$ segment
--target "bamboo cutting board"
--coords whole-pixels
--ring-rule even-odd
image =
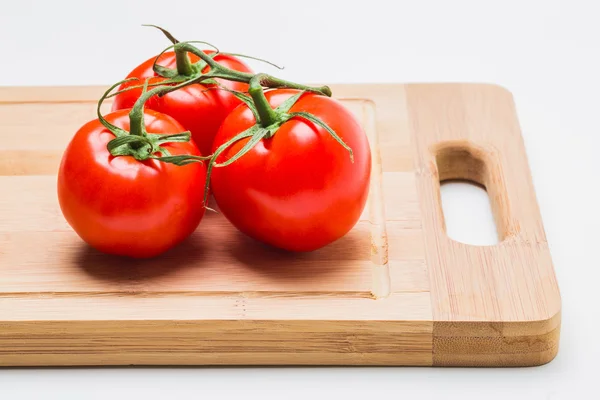
[[[93,251],[84,244],[65,222],[57,204],[55,176],[62,152],[71,136],[82,124],[95,117],[95,103],[105,87],[0,88],[0,365],[43,365],[294,364],[462,366],[526,366],[547,363],[557,354],[560,323],[560,297],[511,94],[498,86],[472,84],[413,84],[405,85],[333,85],[334,95],[355,113],[370,138],[374,164],[369,202],[359,223],[346,237],[314,253],[294,255],[267,248],[241,235],[219,214],[208,213],[195,234],[181,246],[158,258],[147,261],[125,261]],[[440,179],[467,179],[484,184],[489,193],[501,243],[493,246],[469,246],[447,238],[440,200]]]

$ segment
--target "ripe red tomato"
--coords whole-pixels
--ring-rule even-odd
[[[140,258],[146,258],[158,255],[180,243],[196,229],[204,214],[203,195],[206,176],[206,164],[196,163],[180,166],[153,159],[139,161],[130,156],[112,156],[107,149],[107,143],[116,137],[96,119],[85,124],[75,134],[64,153],[58,173],[58,200],[64,216],[69,224],[82,239],[94,248],[105,253]],[[184,128],[171,117],[152,110],[145,110],[144,118],[149,134],[170,134],[182,132]],[[199,151],[193,141],[162,144],[172,155],[189,154],[199,156]],[[128,110],[119,110],[105,116],[106,120],[120,128],[129,130]]]
[[[181,123],[185,128],[191,132],[194,140],[203,155],[209,155],[213,141],[221,123],[228,113],[241,103],[233,94],[223,90],[206,90],[213,85],[194,84],[167,94],[162,97],[154,96],[145,104],[145,108],[155,110],[171,116]],[[167,79],[156,74],[152,68],[156,57],[152,57],[141,64],[131,71],[126,78],[139,78],[140,81],[132,81],[122,84],[118,90],[124,89],[131,86],[139,86],[144,79],[154,77],[149,80],[149,84],[163,81]],[[132,107],[141,94],[141,89],[132,89],[115,96],[112,107],[113,111]],[[213,59],[227,68],[243,72],[252,72],[250,68],[237,57],[220,54]],[[171,51],[163,53],[159,58],[157,64],[172,69],[176,69],[176,60],[175,53]],[[229,89],[239,91],[247,91],[248,87],[246,83],[217,79],[219,83]],[[192,63],[197,62],[200,58],[193,54],[188,53]],[[211,54],[215,51],[203,50],[207,54]]]
[[[357,223],[366,203],[368,195],[371,169],[371,154],[367,137],[351,113],[338,101],[329,97],[306,93],[294,104],[289,113],[303,111],[315,115],[335,131],[354,152],[354,163],[350,160],[349,154],[325,129],[307,120],[296,117],[284,123],[271,138],[261,140],[247,153],[227,166],[212,168],[211,191],[223,215],[238,229],[249,236],[276,247],[292,251],[311,251],[322,247],[342,237]],[[232,138],[255,124],[255,117],[246,105],[237,108],[225,119],[215,139],[212,152]],[[266,98],[274,109],[285,100],[298,92],[294,90],[281,89],[266,92]],[[217,163],[223,162],[232,157],[248,142],[249,138],[238,141],[216,158]]]

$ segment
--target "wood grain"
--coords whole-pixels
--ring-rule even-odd
[[[416,84],[408,85],[333,85],[334,94],[352,111],[368,135],[373,154],[373,171],[369,202],[358,224],[344,239],[311,254],[292,255],[263,246],[238,233],[219,215],[207,214],[199,228],[186,242],[157,259],[132,262],[101,254],[87,247],[63,220],[56,197],[56,173],[64,147],[80,125],[95,117],[95,102],[105,87],[0,88],[0,347],[0,365],[189,365],[197,364],[274,365],[289,364],[322,365],[518,366],[543,364],[553,359],[558,349],[560,326],[560,298],[511,95],[497,86],[466,84]],[[474,180],[488,188],[502,242],[496,246],[478,247],[455,242],[446,236],[439,191],[440,180],[457,178]]]

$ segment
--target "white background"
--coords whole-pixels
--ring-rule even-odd
[[[401,398],[419,394],[418,398],[507,399],[597,398],[600,319],[598,285],[600,264],[598,255],[599,233],[598,157],[600,113],[600,26],[597,0],[409,1],[270,1],[248,0],[97,1],[0,1],[0,85],[80,85],[112,83],[120,79],[135,65],[169,44],[158,32],[139,26],[143,23],[162,24],[182,40],[205,39],[226,50],[258,55],[286,66],[279,76],[305,82],[491,82],[503,85],[514,94],[539,200],[564,302],[561,343],[559,356],[547,366],[522,369],[334,368],[174,368],[0,369],[0,399],[38,398],[49,399],[132,398],[244,398],[340,398],[344,399]],[[451,195],[449,206],[462,204],[466,189],[444,188]],[[457,226],[455,235],[469,235],[468,229]],[[476,197],[471,207],[484,205]],[[253,64],[269,73],[274,70]]]

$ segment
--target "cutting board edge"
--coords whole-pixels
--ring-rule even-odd
[[[474,321],[452,322],[436,321],[322,321],[298,320],[281,321],[233,320],[173,321],[169,320],[141,321],[76,321],[77,335],[61,336],[62,327],[67,325],[73,333],[73,321],[43,321],[1,322],[0,344],[3,349],[0,366],[56,366],[181,365],[209,366],[213,365],[266,366],[272,365],[401,366],[466,367],[525,367],[539,366],[550,362],[558,355],[560,330],[560,313],[547,320],[523,322],[492,322]],[[276,342],[281,351],[260,351],[259,346],[253,351],[232,351],[238,346],[249,347],[248,333],[255,329],[269,330],[269,325],[274,329],[284,329],[274,335],[272,341],[263,332],[254,344]],[[211,352],[201,348],[232,334],[239,334],[240,339],[229,342],[219,352],[214,345]],[[44,350],[36,354],[35,347],[40,337],[32,336],[28,330],[43,331]],[[72,351],[83,343],[98,346],[97,351]],[[282,340],[281,334],[298,336]],[[144,350],[135,350],[136,346],[149,346]],[[239,332],[230,330],[237,325],[241,328]],[[337,331],[331,329],[332,324],[339,326]],[[148,328],[152,328],[152,335],[148,336]],[[175,350],[172,341],[179,342]],[[117,349],[108,353],[103,349]],[[330,337],[340,335],[337,341]],[[302,328],[310,325],[313,330]],[[312,335],[314,340],[305,340]],[[195,335],[191,341],[189,335]],[[64,351],[66,345],[70,351]]]
[[[561,310],[547,319],[527,321],[445,321],[433,320],[433,366],[446,367],[528,367],[539,366],[549,363],[558,355],[561,329]]]
[[[330,365],[432,366],[432,321],[316,321],[276,321],[235,320],[223,321],[214,320],[194,321],[146,320],[140,321],[27,321],[10,324],[0,323],[4,327],[0,333],[0,366],[153,365]],[[65,327],[69,327],[69,335],[65,335]],[[37,335],[31,334],[31,329],[36,329]]]

